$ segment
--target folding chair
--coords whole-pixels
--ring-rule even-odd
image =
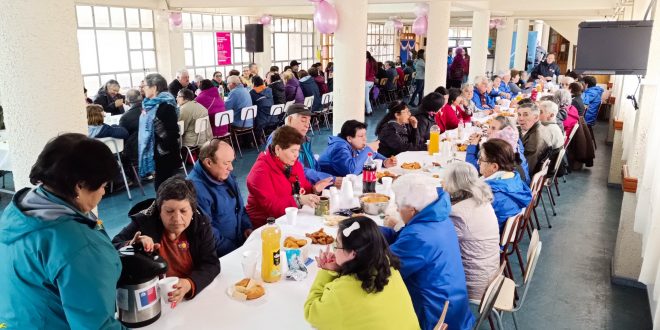
[[[520,223],[525,213],[525,208],[520,213],[514,216],[508,218],[505,224],[502,234],[500,238],[500,264],[506,264],[505,273],[509,278],[514,279],[513,274],[508,257],[510,255],[514,252],[512,244],[516,242],[517,234],[519,230]]]
[[[228,126],[230,129],[233,122],[234,116],[233,110],[227,110],[227,111],[216,113],[214,118],[214,122],[216,127]],[[220,136],[215,136],[213,137],[224,141],[228,140],[233,149],[234,148],[230,130],[228,130],[224,135]]]
[[[322,97],[322,109],[321,114],[323,117],[326,128],[330,128],[329,117],[331,113],[332,109],[331,108],[333,97],[333,92],[328,92],[330,93],[323,94]]]
[[[490,315],[495,314],[499,321],[499,316],[495,310],[494,312],[494,306],[500,294],[505,278],[503,271],[506,266],[503,263],[500,267],[498,272],[489,283],[482,297],[479,301],[475,300],[470,300],[469,303],[474,305],[478,305],[478,310],[479,314],[477,320],[474,325],[473,329],[478,330],[483,322],[487,319],[490,321]],[[491,323],[491,328],[493,328],[492,321]],[[500,329],[504,329],[501,326]]]
[[[124,142],[122,139],[118,139],[108,137],[104,138],[96,138],[105,144],[117,158],[117,163],[120,169],[121,174],[123,179],[129,200],[133,200],[131,194],[121,159],[121,153],[124,148]]]
[[[283,104],[277,104],[270,107],[270,115],[269,124],[262,128],[262,133],[265,139],[267,135],[266,134],[266,129],[279,126],[279,116],[280,116],[285,113],[284,112],[285,105]],[[276,118],[275,123],[271,123],[273,122],[273,118]]]
[[[195,120],[195,132],[197,135],[197,140],[194,146],[183,145],[183,148],[187,151],[187,154],[183,161],[185,166],[186,159],[190,158],[191,162],[194,162],[194,158],[192,154],[192,150],[198,150],[199,148],[201,138],[203,133],[205,136],[210,125],[209,116],[204,116],[206,117],[199,118]],[[183,144],[183,139],[181,143]]]
[[[446,318],[446,316],[449,304],[449,300],[446,300],[443,307],[443,310],[439,319],[438,322],[434,328],[434,330],[444,330],[448,329],[448,325],[444,323],[444,321]]]
[[[379,100],[381,97],[386,101],[384,102],[389,102],[389,92],[386,87],[387,85],[387,78],[383,78],[379,80],[378,85],[379,89],[383,92],[380,93]]]
[[[560,170],[563,163],[563,158],[565,154],[565,147],[561,147],[555,158],[551,166],[551,171],[549,171],[544,182],[544,186],[551,201],[551,205],[554,217],[557,215],[555,208],[556,203],[554,198],[551,188],[554,184],[557,194],[559,197],[558,183],[557,179],[557,175]]]
[[[185,124],[183,120],[177,122],[179,131],[179,137],[180,147],[180,151],[183,150],[183,136],[185,128],[184,127]],[[186,175],[187,176],[188,174],[185,162],[186,158],[187,157],[182,157],[182,164],[184,172]]]
[[[294,104],[296,102],[294,101],[289,101],[285,103],[284,109],[284,113],[286,113],[290,105]]]
[[[245,121],[252,119],[253,121],[256,116],[257,106],[244,107],[246,108],[241,109],[241,120],[243,121],[243,125],[241,127],[231,126],[231,130],[234,138],[237,144],[241,158],[242,158],[242,153],[238,137],[243,135],[252,134],[256,149],[259,151],[258,143],[254,131],[254,124],[250,127],[245,127]]]
[[[538,205],[539,200],[541,204],[542,204],[546,218],[547,223],[549,228],[552,228],[543,197],[543,188],[545,187],[545,183],[551,161],[548,157],[544,162],[542,166],[540,171],[534,176],[533,181],[534,179],[538,180],[537,193],[538,197],[537,204]],[[538,216],[536,216],[537,229],[540,229],[540,225],[539,223]]]

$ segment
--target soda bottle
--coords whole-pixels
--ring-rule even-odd
[[[377,176],[376,175],[377,166],[373,158],[373,154],[370,152],[366,161],[363,166],[363,193],[375,193],[376,181]]]
[[[266,225],[261,233],[262,243],[262,262],[261,271],[263,282],[276,282],[280,280],[281,276],[280,251],[281,243],[281,230],[275,223],[275,218],[269,217]]]

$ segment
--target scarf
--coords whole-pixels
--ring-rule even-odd
[[[281,169],[291,185],[292,190],[291,191],[292,196],[296,194],[304,195],[306,192],[301,188],[298,176],[296,175],[292,175],[292,170],[293,166],[284,164],[275,154],[273,151],[269,151],[270,156],[271,156],[279,168]]]
[[[139,120],[138,143],[139,176],[142,177],[146,176],[155,171],[154,150],[154,143],[155,137],[154,126],[154,122],[156,111],[161,104],[169,104],[175,107],[177,115],[179,115],[179,110],[176,104],[175,98],[168,92],[162,92],[153,98],[145,98],[142,103],[143,107]]]

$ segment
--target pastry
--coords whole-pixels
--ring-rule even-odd
[[[235,298],[249,300],[257,299],[265,294],[265,290],[261,284],[256,281],[252,279],[245,278],[238,282],[234,286],[234,291],[232,295]]]

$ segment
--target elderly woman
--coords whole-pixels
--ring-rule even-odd
[[[175,286],[176,290],[167,297],[169,302],[180,302],[183,298],[192,299],[207,286],[211,283],[220,272],[220,262],[216,255],[214,238],[209,221],[198,208],[196,195],[193,183],[181,177],[176,176],[168,179],[159,187],[156,199],[149,199],[138,204],[131,209],[131,221],[112,241],[117,249],[129,244],[140,243],[148,253],[157,250],[159,254],[168,264],[167,276],[178,277],[179,281]]]
[[[180,151],[180,141],[178,121],[178,110],[174,96],[168,92],[167,82],[164,77],[156,73],[145,76],[145,98],[143,102],[143,111],[139,121],[139,141],[138,145],[139,159],[139,175],[143,177],[155,172],[154,188],[157,192],[159,185],[168,178],[181,172],[182,162]]]
[[[554,95],[559,107],[560,112],[565,113],[565,117],[562,123],[564,133],[566,136],[565,142],[567,142],[570,134],[576,124],[579,120],[579,113],[576,107],[572,103],[572,98],[570,93],[568,89],[561,89],[555,91]]]
[[[289,71],[285,71],[282,75],[283,82],[285,86],[285,92],[286,102],[293,101],[296,103],[304,104],[304,97],[302,89],[298,80],[293,73]]]
[[[306,179],[303,167],[298,159],[301,145],[305,142],[303,136],[294,128],[290,126],[282,126],[273,133],[272,142],[264,152],[260,153],[255,163],[247,176],[248,199],[246,209],[255,229],[265,224],[268,217],[279,217],[285,214],[285,208],[290,207],[301,208],[305,205],[314,208],[320,199],[317,194],[321,193],[327,186],[331,185],[332,177],[325,178],[313,185]]]
[[[119,84],[116,80],[112,79],[106,82],[98,91],[94,99],[93,103],[102,106],[105,112],[109,113],[112,115],[119,115],[124,113],[124,95],[119,94],[120,88]]]
[[[104,123],[104,113],[103,109],[100,105],[92,104],[87,106],[88,137],[93,138],[101,138],[108,137],[120,139],[124,139],[128,137],[128,131],[124,128],[118,125],[108,125]]]
[[[443,188],[450,196],[452,205],[450,217],[453,221],[461,249],[461,255],[465,272],[467,287],[470,299],[480,300],[494,274],[498,271],[500,259],[499,234],[496,215],[491,204],[493,200],[493,195],[489,186],[480,178],[476,169],[468,163],[462,162],[455,162],[449,165],[443,184]]]
[[[223,98],[210,80],[205,79],[199,82],[201,93],[197,96],[196,101],[207,110],[207,114],[209,117],[213,136],[223,136],[229,131],[229,125],[216,126],[215,118],[218,113],[221,113],[226,111],[225,103]]]
[[[114,317],[115,309],[116,284],[121,272],[121,262],[104,229],[103,224],[92,211],[97,206],[105,192],[105,187],[118,173],[117,163],[110,150],[103,143],[80,134],[69,133],[60,135],[47,143],[30,172],[30,182],[37,187],[20,189],[0,217],[0,261],[4,266],[0,268],[0,283],[3,287],[4,299],[0,306],[1,323],[16,329],[66,329],[70,328],[87,329],[118,329],[123,327]]]
[[[474,86],[471,84],[464,84],[461,88],[461,94],[463,102],[461,105],[464,110],[466,114],[470,115],[474,114],[477,110],[476,105],[472,99],[474,94]]]
[[[195,100],[195,94],[188,89],[184,88],[179,91],[176,97],[177,103],[180,107],[179,120],[184,122],[183,126],[182,143],[183,146],[201,146],[212,138],[211,126],[208,120],[205,131],[199,134],[195,132],[197,120],[209,116],[209,114],[206,108]]]
[[[569,84],[569,90],[571,94],[572,100],[571,99],[571,104],[577,109],[579,116],[583,116],[585,112],[586,108],[586,107],[581,96],[583,91],[583,88],[581,84],[577,82],[576,82]]]
[[[521,178],[514,168],[515,160],[515,156],[510,143],[502,139],[494,138],[482,143],[479,159],[479,171],[491,188],[494,197],[492,205],[498,220],[500,231],[502,230],[505,223],[508,218],[517,214],[524,208],[528,206],[532,199],[532,194],[530,188]]]
[[[469,309],[468,294],[458,238],[452,222],[449,218],[451,206],[448,194],[435,186],[429,181],[427,176],[419,174],[409,174],[401,177],[393,183],[392,189],[395,194],[399,213],[405,225],[398,233],[388,227],[382,229],[393,253],[401,260],[401,273],[406,284],[419,320],[421,329],[426,330],[434,329],[443,310],[444,302],[450,301],[445,321],[450,329],[471,329],[475,320]]]
[[[542,101],[539,105],[540,113],[539,117],[541,122],[546,128],[549,133],[550,143],[550,148],[557,149],[562,147],[564,143],[565,138],[563,130],[563,124],[557,124],[557,118],[558,108],[557,104],[551,101]]]
[[[420,140],[420,135],[417,129],[417,118],[412,115],[405,102],[401,101],[394,101],[389,105],[387,114],[382,118],[377,127],[375,132],[380,142],[379,151],[384,157],[390,157],[406,151],[411,151],[426,150],[425,141]]]

